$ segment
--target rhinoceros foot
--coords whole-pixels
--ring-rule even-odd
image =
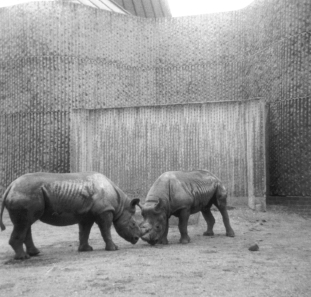
[[[231,237],[235,237],[235,234],[233,230],[228,230],[230,231],[226,232],[226,236]]]
[[[23,254],[16,254],[14,257],[15,260],[25,260],[30,258],[30,255],[29,255],[25,253]]]
[[[159,244],[168,245],[169,242],[168,242],[167,238],[164,238],[162,239],[158,242]]]
[[[78,249],[79,252],[84,252],[93,251],[93,250],[92,246],[88,245],[80,245]]]
[[[205,236],[214,236],[214,232],[212,231],[207,231],[202,234]]]
[[[118,246],[113,243],[109,244],[106,244],[105,250],[110,251],[114,251],[118,250]]]
[[[41,252],[36,248],[32,248],[34,249],[27,249],[27,254],[32,257],[32,256],[36,256]]]
[[[186,236],[182,236],[180,239],[180,243],[185,244],[189,243],[190,242],[190,238],[187,234]]]

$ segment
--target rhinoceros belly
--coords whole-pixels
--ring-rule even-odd
[[[76,224],[81,220],[81,217],[78,216],[71,213],[66,212],[58,213],[50,211],[46,211],[42,217],[39,219],[43,222],[51,225],[58,226],[66,226]]]

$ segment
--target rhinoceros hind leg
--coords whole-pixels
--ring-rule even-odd
[[[9,214],[12,222],[14,226],[13,231],[10,238],[9,243],[15,252],[15,258],[20,260],[29,259],[30,255],[32,256],[37,255],[39,251],[34,245],[32,238],[31,230],[31,226],[42,214],[42,210],[37,210],[25,208],[23,209],[9,209]],[[25,251],[23,245],[25,242],[27,253]]]
[[[213,227],[215,223],[215,219],[212,213],[211,212],[210,208],[205,208],[205,209],[201,211],[204,218],[207,224],[207,231],[202,234],[205,236],[214,236]]]
[[[28,229],[24,242],[26,246],[26,250],[28,255],[31,256],[37,256],[40,252],[35,246],[33,242],[31,229],[31,225]]]
[[[21,254],[17,254],[16,252],[16,255],[14,257],[15,260],[26,260],[30,258],[30,257],[27,253]]]
[[[29,259],[30,257],[24,250],[23,244],[27,233],[27,229],[29,229],[25,226],[15,225],[13,229],[13,231],[10,238],[9,243],[15,252],[15,254],[14,259],[19,260]]]
[[[27,250],[27,254],[32,257],[32,256],[36,256],[41,252],[36,248],[33,250]]]

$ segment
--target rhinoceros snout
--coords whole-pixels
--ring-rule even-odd
[[[144,227],[144,226],[140,228],[140,236],[142,237],[146,234],[150,232],[151,228],[149,227]]]
[[[152,240],[148,242],[149,244],[153,246],[154,245],[159,241],[156,240]]]
[[[133,239],[132,243],[135,244],[137,243],[140,237],[138,236],[134,236]]]
[[[159,240],[151,239],[151,238],[149,234],[142,236],[141,239],[146,242],[150,244],[151,245],[155,245],[158,241]]]
[[[149,234],[143,234],[145,235],[141,235],[141,239],[145,241],[148,241],[150,238]]]
[[[150,235],[151,234],[146,234],[142,236],[141,235],[141,239],[144,241],[148,242],[149,244],[154,245],[156,244],[158,240],[152,239]]]

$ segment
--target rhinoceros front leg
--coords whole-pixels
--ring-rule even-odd
[[[79,222],[79,246],[78,251],[93,251],[92,245],[91,247],[88,242],[91,229],[94,223],[94,220],[85,220],[87,221],[83,221]]]
[[[165,231],[163,235],[159,241],[158,243],[160,244],[167,245],[168,243],[168,238],[167,240],[169,225],[169,219],[167,219],[167,222]]]
[[[215,219],[210,209],[211,208],[207,208],[201,211],[204,218],[207,224],[207,231],[202,234],[205,236],[214,236],[213,227],[215,223]]]
[[[184,209],[180,211],[179,218],[179,225],[178,225],[181,236],[180,241],[180,243],[185,244],[189,243],[190,242],[190,238],[188,235],[187,229],[190,212],[186,209]]]
[[[96,222],[100,228],[101,234],[106,244],[105,250],[109,251],[113,251],[118,250],[118,247],[114,243],[112,240],[111,233],[111,228],[113,220],[113,216],[112,212],[104,212],[96,217]]]
[[[226,205],[219,205],[217,202],[215,205],[219,210],[222,216],[224,225],[226,230],[226,236],[233,237],[235,236],[235,234],[230,224],[230,222],[228,214]]]

